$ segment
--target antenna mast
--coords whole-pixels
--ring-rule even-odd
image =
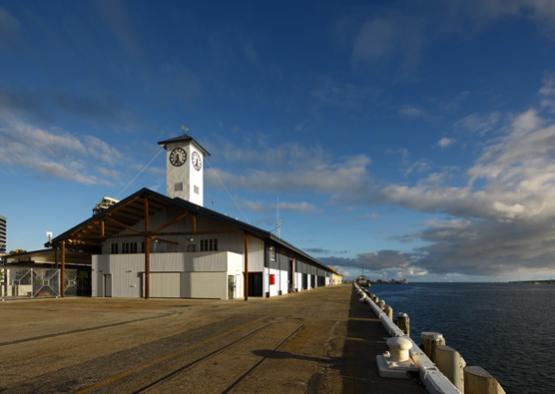
[[[276,199],[276,226],[275,228],[276,234],[280,239],[281,237],[281,227],[282,223],[280,219],[279,212],[279,195]]]

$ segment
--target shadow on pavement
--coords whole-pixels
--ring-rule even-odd
[[[288,352],[278,351],[267,349],[263,349],[259,350],[254,350],[252,353],[260,357],[268,358],[273,359],[295,359],[300,360],[320,363],[327,364],[331,362],[330,358],[325,358],[310,356],[300,355]]]

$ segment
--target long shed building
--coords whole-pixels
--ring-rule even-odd
[[[203,207],[203,161],[209,153],[192,137],[186,135],[159,142],[167,150],[167,196],[145,188],[136,192],[105,210],[98,211],[86,220],[53,239],[52,246],[58,249],[63,277],[66,249],[84,250],[91,254],[91,284],[92,296],[121,297],[166,297],[231,299],[274,296],[341,283],[341,275],[304,252],[267,231]]]

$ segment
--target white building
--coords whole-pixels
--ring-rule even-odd
[[[335,284],[341,280],[341,276],[335,271],[269,232],[203,207],[203,160],[209,153],[191,137],[185,135],[158,143],[167,150],[167,196],[148,189],[142,189],[86,220],[52,240],[52,245],[60,250],[61,266],[64,267],[66,248],[87,250],[92,254],[91,275],[93,296],[131,297],[181,297],[235,299],[251,296],[275,296]]]

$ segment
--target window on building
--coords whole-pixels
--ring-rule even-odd
[[[183,183],[181,182],[177,182],[179,183],[175,183],[174,187],[174,191],[183,191]]]
[[[127,254],[138,253],[139,247],[139,243],[137,242],[124,242],[120,245],[122,245],[121,252],[123,254]],[[118,254],[118,244],[112,244],[112,254]],[[141,242],[141,253],[144,253],[144,242]]]
[[[217,239],[205,239],[200,241],[200,251],[217,251],[218,249],[218,244]]]
[[[193,189],[195,194],[199,194],[199,187],[196,185],[195,184]]]
[[[269,261],[274,262],[276,261],[276,253],[275,248],[274,246],[270,246],[268,249],[268,251]]]

